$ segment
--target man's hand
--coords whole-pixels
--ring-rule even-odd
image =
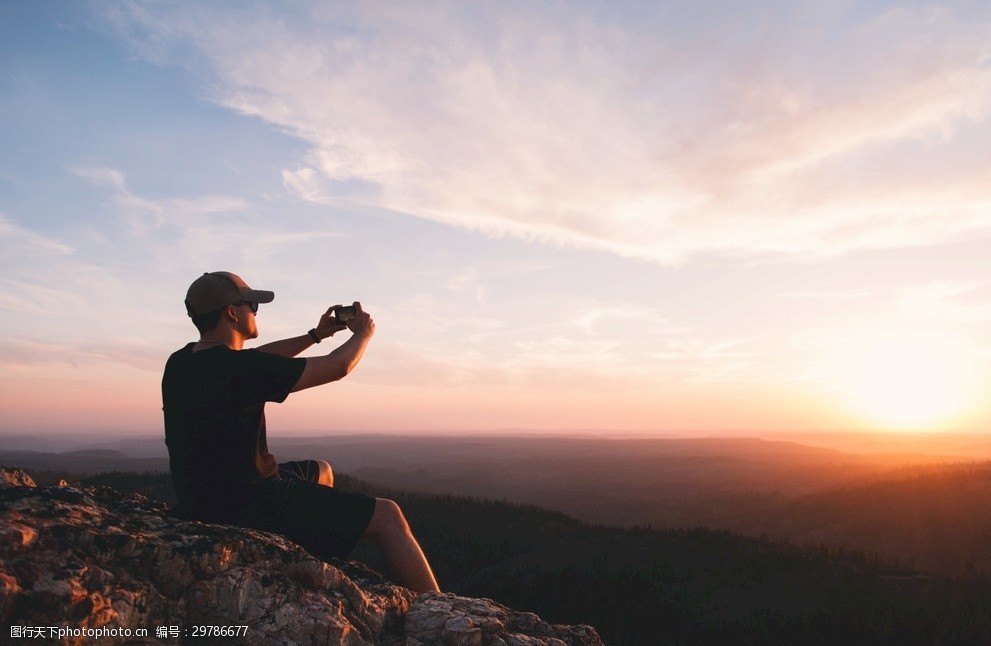
[[[355,302],[356,314],[345,326],[353,332],[352,336],[340,346],[333,350],[328,355],[306,358],[306,364],[300,377],[292,389],[293,392],[339,380],[351,372],[361,359],[368,343],[374,333],[375,325],[369,314],[362,310],[360,303]],[[323,330],[338,331],[345,327],[338,324],[333,315],[335,308],[340,306],[334,306],[325,313],[320,322]],[[323,334],[320,327],[317,334]]]
[[[341,305],[336,305],[331,307],[322,315],[315,328],[318,336],[322,339],[330,337],[335,333],[346,329],[346,325],[340,325],[337,320],[334,314],[336,310]]]
[[[374,334],[375,326],[374,322],[369,314],[362,309],[360,302],[354,302],[353,305],[356,309],[356,313],[355,317],[348,321],[346,327],[355,334],[363,334],[370,337]]]

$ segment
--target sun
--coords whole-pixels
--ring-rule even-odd
[[[877,424],[899,430],[920,430],[936,428],[964,412],[969,399],[966,363],[962,349],[930,339],[896,336],[865,345],[851,361],[849,372],[844,379],[847,396],[854,408]]]

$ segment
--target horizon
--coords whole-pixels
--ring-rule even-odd
[[[991,460],[991,433],[971,431],[894,432],[871,430],[807,430],[752,432],[723,430],[715,432],[618,432],[614,430],[542,430],[505,429],[448,431],[424,430],[409,432],[384,431],[362,432],[344,430],[303,433],[290,431],[268,437],[270,448],[276,456],[311,442],[404,442],[410,440],[429,441],[544,441],[669,442],[691,441],[726,442],[752,441],[789,444],[830,450],[852,455],[898,457],[906,465],[935,458],[959,462],[979,462]],[[163,434],[137,434],[57,433],[39,434],[0,432],[0,451],[22,451],[60,454],[89,450],[118,450],[130,457],[168,457]],[[149,452],[149,443],[161,446]]]
[[[760,8],[656,3],[479,6],[445,2],[401,6],[307,2],[295,4],[8,3],[0,7],[0,111],[7,124],[0,141],[0,435],[104,432],[153,436],[161,429],[160,373],[169,354],[197,337],[181,303],[189,283],[204,271],[230,270],[277,297],[258,311],[259,343],[304,334],[330,304],[362,301],[378,328],[358,369],[342,382],[300,393],[266,409],[270,439],[327,429],[400,434],[596,429],[605,435],[860,432],[982,434],[991,428],[991,183],[990,6],[887,2],[838,6],[824,0],[801,4],[768,3]],[[338,336],[301,355],[326,352]]]

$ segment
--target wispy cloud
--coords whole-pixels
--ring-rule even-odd
[[[64,242],[51,237],[47,237],[20,225],[0,213],[0,257],[15,265],[15,257],[32,256],[66,256],[73,253],[73,248]]]
[[[75,344],[15,339],[0,341],[0,369],[23,371],[42,369],[55,366],[76,368],[97,366],[108,363],[118,363],[142,370],[156,373],[162,369],[162,359],[160,350],[147,340],[127,339],[110,344],[97,345],[93,344],[82,346]]]
[[[154,224],[160,226],[169,221],[183,223],[205,216],[245,210],[249,205],[244,199],[235,196],[219,195],[205,195],[192,198],[175,198],[153,199],[137,195],[128,188],[125,173],[117,169],[102,167],[75,168],[76,175],[89,181],[96,185],[109,189],[112,201],[130,214],[139,213],[146,213],[154,216]]]
[[[964,282],[934,281],[922,284],[908,286],[900,289],[898,295],[899,306],[911,317],[917,319],[926,319],[945,320],[966,323],[985,323],[991,319],[991,283],[972,281]]]
[[[859,300],[870,298],[874,293],[874,289],[858,287],[849,289],[830,291],[816,291],[788,292],[780,294],[783,298],[795,300],[827,301],[836,300]]]
[[[267,9],[149,6],[116,15],[135,45],[159,59],[207,61],[214,100],[238,112],[260,117],[298,136],[311,146],[304,165],[283,171],[285,186],[306,200],[325,201],[356,181],[377,189],[360,197],[380,206],[484,232],[600,249],[671,263],[704,253],[756,256],[836,254],[851,250],[935,244],[991,230],[991,193],[985,171],[957,163],[952,181],[928,164],[952,151],[959,161],[989,142],[988,120],[991,103],[987,10],[963,17],[948,7],[890,5],[871,11],[822,2],[787,11],[742,11],[730,21],[704,2],[678,30],[670,23],[675,5],[600,17],[590,5],[547,6],[489,5],[484,7],[442,3],[318,5],[274,19]]]

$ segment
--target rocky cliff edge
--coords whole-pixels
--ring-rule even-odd
[[[362,565],[348,561],[323,562],[277,535],[240,528],[178,520],[166,515],[165,504],[106,488],[38,487],[24,470],[0,467],[0,631],[0,642],[29,643],[39,637],[67,644],[293,644],[404,644],[590,646],[603,644],[595,630],[587,626],[551,625],[532,613],[518,612],[489,600],[432,593],[416,595],[387,581]]]

